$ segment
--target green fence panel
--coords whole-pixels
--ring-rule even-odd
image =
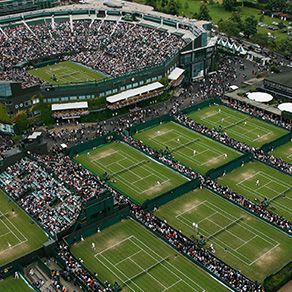
[[[290,262],[279,271],[276,273],[269,276],[265,279],[263,284],[265,291],[270,292],[274,292],[279,291],[280,288],[290,281],[291,281],[292,277],[292,262]]]
[[[165,193],[153,199],[145,201],[142,206],[143,209],[152,210],[156,207],[158,207],[167,203],[192,190],[196,188],[201,184],[197,178],[196,180],[192,180],[187,182],[184,184]]]
[[[72,148],[67,149],[67,154],[72,158],[76,155],[87,150],[97,147],[108,142],[109,140],[109,135],[105,135],[86,142],[70,147]]]
[[[127,131],[128,131],[130,135],[135,134],[135,133],[144,129],[156,126],[160,124],[160,123],[164,123],[172,121],[174,121],[174,119],[172,116],[168,115],[164,115],[157,118],[153,119],[150,120],[145,122],[146,123],[141,123],[132,127],[128,128]]]
[[[183,112],[181,113],[186,115],[194,111],[196,111],[213,104],[222,104],[221,98],[217,97],[202,102],[198,104],[196,104],[187,108],[182,111]]]
[[[84,228],[74,232],[65,237],[64,239],[68,245],[71,245],[81,240],[81,236],[84,238],[88,237],[94,234],[99,230],[105,229],[106,228],[117,223],[122,219],[128,217],[130,213],[128,207],[127,207],[120,210],[119,210],[113,214],[98,221]]]
[[[206,174],[206,176],[210,177],[213,180],[224,174],[228,173],[253,159],[253,155],[250,153],[246,153],[248,154],[244,154],[237,158],[217,168],[209,170]]]
[[[280,146],[288,142],[292,139],[292,134],[291,132],[271,142],[265,144],[260,148],[265,152],[269,152],[270,150]]]

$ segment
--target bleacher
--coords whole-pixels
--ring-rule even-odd
[[[79,197],[71,193],[61,182],[57,180],[42,167],[38,163],[27,158],[24,158],[15,164],[9,167],[5,171],[0,174],[0,186],[9,196],[18,201],[21,206],[46,228],[49,233],[54,234],[61,232],[73,224],[79,215],[81,207],[81,201]]]

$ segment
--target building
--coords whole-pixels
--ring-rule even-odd
[[[270,93],[275,97],[281,98],[288,99],[292,100],[292,68],[289,68],[282,72],[277,74],[271,75],[263,80],[263,88],[266,92]]]
[[[42,95],[45,103],[85,101],[98,97],[103,98],[128,90],[140,87],[147,84],[160,81],[163,77],[167,77],[177,67],[183,68],[184,72],[181,78],[185,83],[195,78],[202,77],[212,70],[216,48],[216,44],[217,38],[212,38],[210,31],[210,23],[205,21],[197,21],[169,15],[154,11],[152,7],[129,2],[120,2],[119,7],[111,8],[105,3],[99,1],[89,0],[84,4],[63,6],[59,6],[43,10],[32,11],[19,14],[16,14],[13,18],[5,16],[0,17],[0,35],[2,32],[1,27],[12,26],[19,24],[29,26],[34,24],[46,22],[52,25],[56,22],[67,21],[74,26],[74,21],[79,20],[87,20],[92,21],[99,20],[103,21],[106,20],[120,22],[133,17],[138,25],[143,25],[177,35],[184,39],[186,44],[178,53],[165,60],[161,63],[151,67],[147,67],[142,70],[129,72],[120,76],[108,78],[97,82],[85,82],[77,84],[66,84],[58,85],[46,84],[32,88],[28,88],[21,90],[21,85],[13,80],[8,81],[3,81],[0,87],[0,102],[4,102],[7,106],[10,114],[22,109],[31,107],[33,101],[32,96]],[[51,62],[58,62],[58,60],[53,56],[54,60],[36,60],[28,66],[42,66]],[[26,68],[29,64],[23,64]],[[10,86],[11,90],[6,91]]]

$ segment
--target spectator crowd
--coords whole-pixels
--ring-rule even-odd
[[[167,32],[133,23],[118,21],[120,22],[101,20],[96,20],[92,23],[91,20],[74,20],[71,28],[70,21],[56,22],[53,29],[50,22],[46,22],[37,24],[22,24],[12,27],[5,27],[0,35],[0,64],[2,64],[2,70],[0,70],[0,80],[12,80],[22,82],[23,87],[30,87],[36,85],[42,84],[42,81],[28,73],[26,69],[30,62],[36,62],[44,58],[55,57],[61,60],[69,60],[77,62],[90,67],[111,76],[118,76],[133,71],[140,70],[146,67],[158,65],[166,59],[173,55],[185,45],[184,40],[178,36]],[[18,64],[24,64],[23,68],[18,69]]]

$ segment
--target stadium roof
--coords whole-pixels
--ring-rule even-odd
[[[255,101],[260,102],[269,102],[273,100],[273,96],[270,94],[262,92],[251,92],[253,93],[248,93],[248,98]]]
[[[291,77],[292,75],[292,69],[290,68],[282,72],[277,74],[270,75],[269,77],[265,78],[265,80],[280,84],[288,87],[292,87]]]
[[[106,98],[107,102],[112,103],[113,103],[127,99],[135,96],[139,95],[155,90],[165,87],[159,82],[155,82],[147,85],[143,86],[133,89],[127,90],[117,94],[110,96]]]
[[[87,109],[88,107],[88,102],[77,102],[73,103],[69,103],[57,104],[52,104],[51,108],[52,110],[53,111],[67,110],[82,109]]]
[[[183,74],[185,70],[178,67],[177,67],[169,74],[168,79],[171,80],[176,80]]]
[[[288,103],[283,103],[279,105],[278,104],[278,109],[280,109],[282,111],[286,111],[292,113],[292,103],[290,102],[286,102]]]

